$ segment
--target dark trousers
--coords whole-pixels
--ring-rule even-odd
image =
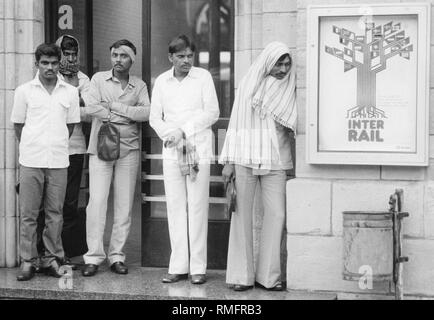
[[[19,201],[21,217],[20,244],[20,255],[23,263],[34,263],[38,256],[37,245],[37,222],[41,206],[43,206],[45,213],[45,226],[40,236],[45,244],[45,249],[42,255],[42,264],[46,267],[55,259],[63,260],[64,254],[61,238],[62,224],[63,226],[62,208],[65,197],[67,174],[67,169],[54,169],[32,168],[21,166],[20,171],[20,180]]]
[[[84,158],[83,154],[69,155],[70,166],[68,167],[66,193],[63,209],[63,218],[62,241],[66,257],[72,257],[84,254],[87,250],[87,248],[80,248],[81,241],[78,237],[80,232],[77,232],[78,216],[78,204],[81,181]],[[38,219],[38,251],[41,256],[44,250],[44,244],[42,240],[42,232],[44,228],[44,213],[42,209]]]

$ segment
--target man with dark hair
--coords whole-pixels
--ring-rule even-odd
[[[69,141],[69,160],[70,164],[68,168],[66,195],[63,210],[63,218],[62,241],[65,254],[65,263],[71,264],[70,258],[84,254],[87,249],[84,241],[80,239],[78,229],[78,204],[84,157],[86,150],[85,136],[82,130],[82,123],[75,125],[73,133]],[[59,72],[59,78],[78,89],[80,100],[80,106],[84,108],[84,102],[81,95],[88,90],[90,82],[89,78],[79,70],[79,44],[77,39],[70,35],[63,35],[56,41],[56,45],[60,47],[61,51],[61,56]],[[42,207],[41,212],[38,218],[37,239],[37,246],[39,255],[43,255],[44,245],[42,238],[42,234],[45,224],[45,215]],[[81,107],[81,121],[89,121],[89,116],[88,118]],[[43,271],[37,265],[37,272]]]
[[[85,136],[82,130],[82,123],[75,125],[73,133],[69,141],[69,160],[70,164],[68,168],[66,193],[63,211],[63,218],[62,241],[65,254],[65,263],[71,264],[70,258],[84,254],[87,249],[83,241],[79,238],[79,233],[77,229],[78,217],[78,204],[84,157],[86,150]],[[81,95],[88,90],[90,82],[89,78],[79,70],[79,44],[77,39],[69,35],[63,35],[56,41],[56,45],[61,48],[61,56],[59,72],[59,78],[78,89],[80,101],[80,106],[84,108],[84,102]],[[43,255],[44,245],[42,238],[42,234],[45,224],[45,215],[42,207],[38,222],[37,238],[38,240],[38,251],[39,255]],[[84,113],[81,107],[81,121],[89,121],[89,117]]]
[[[195,52],[196,48],[194,43],[192,43],[188,37],[184,35],[180,35],[172,40],[169,45],[169,54],[174,54],[178,52],[182,51],[188,48],[190,48],[192,52]]]
[[[149,120],[150,103],[146,84],[140,79],[130,74],[130,70],[136,58],[136,48],[129,40],[121,40],[116,42],[110,47],[111,55],[112,70],[96,73],[92,78],[89,91],[83,97],[86,104],[85,112],[93,118],[88,150],[89,155],[89,189],[90,197],[86,212],[87,213],[86,228],[88,251],[84,256],[85,266],[82,271],[84,276],[94,276],[98,270],[98,266],[106,259],[103,241],[109,192],[113,177],[114,215],[114,220],[108,255],[108,259],[113,272],[120,274],[128,274],[128,269],[125,263],[125,254],[123,250],[130,230],[131,220],[131,214],[140,158],[139,133],[139,123]],[[118,160],[112,161],[106,161],[99,159],[97,150],[98,134],[103,122],[108,120],[117,126],[120,136],[120,156]]]
[[[84,134],[82,130],[82,123],[75,125],[73,133],[69,141],[69,160],[70,164],[68,168],[66,193],[63,211],[63,218],[62,241],[65,254],[65,264],[71,264],[70,258],[84,254],[87,250],[84,239],[80,239],[80,233],[78,228],[78,204],[84,157],[86,150],[86,143]],[[80,106],[84,108],[84,102],[81,95],[89,89],[90,80],[84,73],[79,70],[79,44],[77,39],[70,35],[64,35],[59,38],[55,44],[61,48],[61,56],[59,72],[59,78],[78,89],[80,100]],[[44,244],[42,240],[42,234],[44,227],[45,216],[42,208],[38,221],[37,237],[38,241],[38,254],[43,256]],[[89,117],[85,114],[83,108],[80,108],[82,121],[90,121]]]
[[[37,48],[35,55],[38,72],[34,79],[18,87],[15,91],[11,120],[14,124],[15,133],[19,143],[20,183],[19,204],[21,219],[20,253],[22,261],[21,270],[17,277],[18,281],[30,280],[34,275],[37,256],[36,237],[37,218],[42,201],[46,215],[43,241],[45,245],[45,253],[42,259],[42,265],[49,275],[60,277],[59,271],[60,263],[64,258],[64,254],[61,237],[63,220],[62,209],[65,197],[67,178],[67,167],[69,166],[68,141],[74,129],[74,125],[80,122],[79,98],[77,89],[58,78],[58,73],[61,56],[61,49],[54,44],[42,44]]]
[[[192,284],[202,284],[206,282],[207,255],[207,241],[209,198],[210,163],[213,158],[212,145],[212,135],[211,126],[219,119],[219,106],[212,76],[207,70],[193,66],[195,47],[186,36],[182,35],[174,39],[169,45],[169,52],[168,57],[173,67],[159,76],[156,80],[153,91],[150,120],[150,124],[164,143],[163,152],[163,170],[167,207],[167,214],[172,253],[171,254],[168,275],[162,279],[164,283],[173,283],[186,278],[190,272]]]

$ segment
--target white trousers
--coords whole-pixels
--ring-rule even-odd
[[[84,256],[84,262],[87,264],[93,264],[100,265],[106,258],[103,241],[105,227],[109,193],[112,179],[113,177],[114,215],[114,219],[108,254],[109,263],[121,262],[125,262],[125,255],[123,249],[129,234],[131,222],[131,211],[133,203],[139,163],[140,155],[140,151],[131,151],[127,156],[116,161],[102,161],[95,155],[90,155],[89,162],[89,189],[90,197],[86,212],[87,216],[86,221],[86,228],[88,251]]]
[[[207,266],[207,244],[208,222],[209,198],[210,164],[199,164],[199,172],[195,181],[191,181],[190,176],[184,176],[182,175],[177,161],[169,160],[163,160],[164,183],[166,196],[169,231],[172,252],[170,258],[169,273],[174,274],[185,274],[190,272],[190,274],[205,274]]]
[[[285,219],[286,195],[286,172],[282,170],[271,171],[265,175],[253,175],[252,169],[247,167],[235,165],[237,200],[237,211],[232,214],[229,242],[226,281],[229,284],[254,285],[255,281],[268,288],[274,287],[281,279],[281,267],[280,262],[281,242]],[[259,182],[261,189],[261,194],[264,210],[263,224],[260,237],[259,254],[256,269],[254,265],[253,224],[253,206],[256,187]]]

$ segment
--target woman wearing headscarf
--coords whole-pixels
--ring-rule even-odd
[[[281,239],[285,221],[286,193],[286,171],[293,168],[290,133],[295,130],[297,117],[295,86],[295,74],[289,49],[286,45],[280,42],[273,42],[268,45],[254,62],[240,83],[235,99],[226,137],[219,162],[225,164],[223,175],[225,182],[235,176],[235,186],[237,191],[236,212],[232,216],[229,242],[226,283],[234,285],[233,290],[242,291],[252,288],[255,282],[265,289],[279,291],[284,289],[281,282],[280,251]],[[253,234],[253,201],[258,183],[260,187],[260,195],[264,209],[263,225],[261,230],[258,259],[256,269],[254,265]]]

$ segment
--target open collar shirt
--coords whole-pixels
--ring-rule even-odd
[[[56,169],[65,168],[69,167],[69,153],[68,149],[69,141],[69,135],[67,124],[75,124],[80,122],[79,97],[77,88],[70,85],[59,79],[53,91],[50,95],[40,81],[38,75],[33,80],[20,86],[15,90],[14,101],[11,117],[11,122],[19,124],[24,124],[21,137],[21,141],[19,145],[19,163],[25,167]]]
[[[139,129],[138,122],[143,122],[149,120],[150,104],[147,87],[144,81],[135,76],[130,75],[128,85],[123,90],[121,83],[113,74],[113,70],[102,72],[98,72],[92,77],[89,89],[82,97],[85,102],[86,107],[82,108],[87,116],[92,116],[92,128],[89,143],[88,154],[97,154],[97,147],[98,133],[103,121],[108,119],[117,126],[120,134],[120,158],[127,156],[131,150],[140,150],[139,139]],[[102,103],[111,103],[110,111]]]
[[[209,162],[214,157],[212,134],[211,126],[219,119],[219,106],[213,80],[211,74],[205,69],[196,67],[192,67],[188,75],[181,82],[174,77],[174,67],[162,74],[157,78],[153,89],[151,107],[150,124],[163,141],[169,139],[172,132],[179,128],[184,132],[188,141],[196,147],[196,151],[199,157],[199,162]],[[163,159],[177,160],[177,153],[176,148],[167,148],[163,147]]]
[[[75,125],[73,133],[70,138],[69,143],[69,155],[80,154],[86,154],[86,146],[85,137],[82,131],[82,127],[81,123],[76,125]],[[84,95],[89,90],[90,82],[89,77],[83,73],[84,72],[79,71],[77,77],[78,75],[79,84],[77,88],[80,95]],[[81,113],[81,121],[86,120],[86,116]],[[59,79],[64,80],[63,75],[59,74]]]

